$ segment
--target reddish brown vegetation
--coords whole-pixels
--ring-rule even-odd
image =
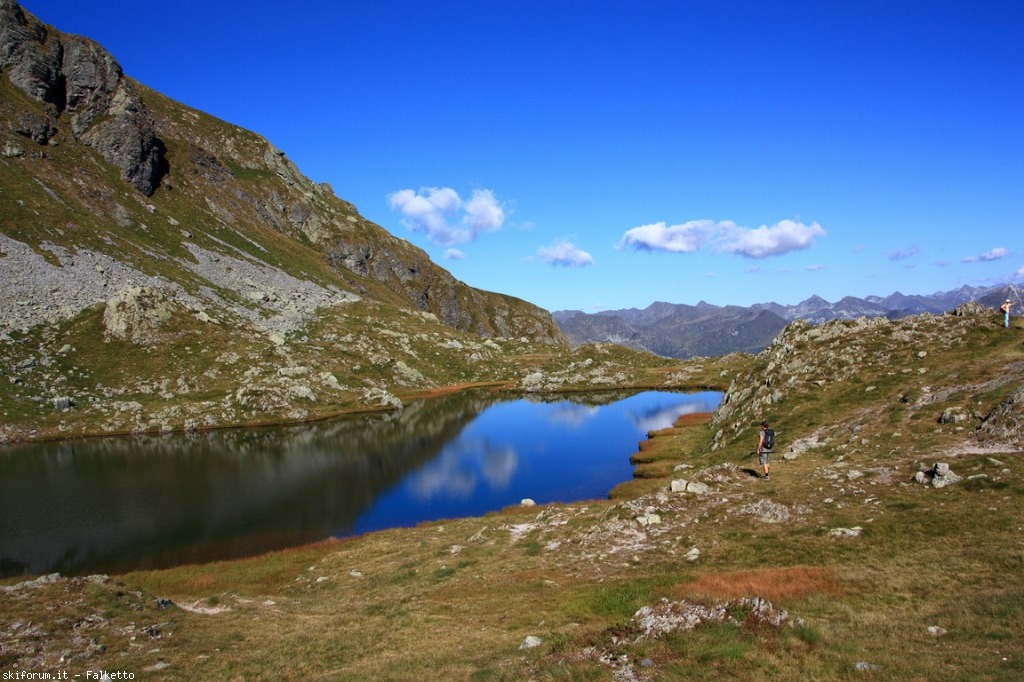
[[[760,596],[776,604],[818,594],[837,596],[842,594],[842,585],[830,568],[798,566],[785,568],[742,571],[701,576],[697,580],[679,585],[674,590],[677,598],[695,598],[731,599],[747,596]]]

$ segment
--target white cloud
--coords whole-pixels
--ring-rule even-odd
[[[780,255],[793,251],[810,248],[818,237],[825,236],[826,232],[817,222],[807,226],[800,221],[783,220],[771,226],[763,225],[755,229],[744,228],[727,221],[723,223],[718,238],[717,251],[736,254],[751,258],[762,258]]]
[[[450,260],[463,260],[466,256],[464,252],[458,249],[451,248],[446,250],[444,254],[444,258]]]
[[[805,267],[805,271],[817,271],[822,270],[826,267],[821,264],[813,264]]]
[[[504,222],[505,216],[503,208],[491,190],[484,189],[482,190],[474,190],[471,199],[464,206],[465,215],[462,221],[471,227],[475,235],[483,231],[494,231],[500,229]]]
[[[391,209],[402,214],[402,223],[410,230],[424,234],[432,243],[449,246],[472,241],[480,232],[499,230],[504,223],[505,215],[503,207],[490,189],[474,190],[471,198],[464,202],[454,189],[447,187],[426,187],[419,190],[403,189],[389,194],[387,198]]]
[[[677,225],[667,226],[665,222],[661,222],[635,227],[624,233],[616,248],[622,250],[631,247],[635,250],[656,251],[664,251],[676,253],[691,253],[702,247],[707,240],[707,236],[717,224],[709,220],[696,220]]]
[[[557,267],[561,266],[578,268],[593,264],[593,259],[590,253],[578,248],[572,242],[564,241],[551,246],[538,249],[537,256],[543,263]]]
[[[1009,251],[1003,247],[996,247],[985,253],[978,256],[969,256],[962,259],[962,262],[966,263],[981,262],[988,262],[1002,259],[1009,255]]]
[[[779,255],[792,251],[810,248],[816,239],[826,235],[826,231],[817,223],[806,225],[799,221],[783,220],[771,226],[764,225],[753,229],[740,226],[732,221],[693,220],[681,224],[669,226],[662,222],[635,227],[625,233],[615,248],[678,253],[692,253],[708,246],[717,253],[730,253],[756,259]]]

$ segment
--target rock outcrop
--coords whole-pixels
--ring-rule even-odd
[[[345,234],[334,237],[325,246],[328,259],[335,267],[373,278],[399,293],[419,310],[431,313],[444,323],[456,329],[488,337],[526,337],[546,343],[566,343],[566,339],[553,322],[548,312],[525,301],[495,293],[477,290],[459,281],[448,272],[431,262],[426,253],[405,241],[392,237],[388,239],[366,240],[356,235]]]
[[[976,438],[982,442],[1007,442],[1021,444],[1024,440],[1024,385],[1020,385],[1014,393],[996,407],[983,419],[976,432]]]
[[[945,315],[924,314],[892,320],[882,317],[831,321],[816,326],[802,320],[793,321],[755,360],[754,369],[736,377],[726,392],[711,424],[716,430],[711,449],[715,450],[735,444],[756,442],[757,425],[763,419],[789,419],[795,403],[813,401],[834,414],[833,419],[844,424],[809,433],[799,433],[784,443],[783,456],[798,455],[812,443],[814,448],[834,448],[838,451],[882,447],[881,437],[894,438],[915,429],[921,417],[943,429],[943,441],[968,437],[968,429],[981,423],[974,437],[989,444],[1022,443],[1024,389],[1019,389],[998,406],[988,404],[991,391],[1011,391],[1024,364],[1014,358],[992,377],[948,377],[951,368],[962,362],[962,349],[971,345],[973,335],[994,329],[996,322],[991,310],[976,304],[966,304]],[[957,382],[957,388],[936,389],[932,383],[940,379]],[[887,415],[890,425],[868,424],[875,413]],[[818,419],[809,413],[804,417],[815,423]]]
[[[128,340],[138,344],[152,343],[158,339],[157,333],[161,324],[173,317],[176,306],[172,303],[158,290],[147,287],[134,287],[120,292],[106,303],[103,318],[105,334],[108,339]]]
[[[151,195],[168,169],[163,144],[155,132],[153,121],[131,81],[124,76],[120,67],[109,53],[94,42],[79,36],[65,35],[50,29],[26,12],[13,0],[0,0],[0,68],[13,85],[42,106],[40,112],[22,112],[11,130],[40,144],[50,143],[58,133],[57,120],[66,117],[72,139],[96,149],[104,159],[119,170],[122,178],[145,195]]]

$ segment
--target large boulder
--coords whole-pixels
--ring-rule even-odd
[[[122,291],[107,301],[103,318],[105,338],[109,340],[124,340],[143,345],[155,342],[157,338],[157,333],[162,323],[172,317],[176,304],[169,300],[158,290],[151,287],[133,287]]]

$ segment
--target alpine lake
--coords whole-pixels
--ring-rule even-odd
[[[477,390],[411,403],[399,412],[340,418],[311,424],[147,436],[97,438],[0,448],[0,575],[114,573],[237,558],[322,540],[440,519],[480,515],[531,499],[539,504],[605,498],[613,487],[633,476],[629,458],[649,432],[671,426],[680,415],[716,410],[722,393],[625,392],[519,397]]]

